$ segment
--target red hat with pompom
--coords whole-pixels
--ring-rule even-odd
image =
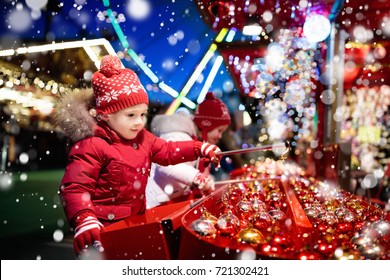
[[[229,125],[231,120],[230,119],[230,115],[228,110],[225,104],[219,99],[215,96],[213,92],[207,92],[206,96],[204,101],[198,105],[195,112],[194,121],[199,129],[202,131],[202,136],[203,140],[207,140],[207,132],[212,130],[219,126],[224,125]]]
[[[126,68],[122,68],[121,62],[117,56],[111,55],[105,55],[102,59],[99,71],[95,72],[92,78],[92,86],[96,101],[96,110],[97,114],[107,114],[114,113],[120,110],[139,104],[144,103],[148,104],[148,96],[137,75],[131,70]]]

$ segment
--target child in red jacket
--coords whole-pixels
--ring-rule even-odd
[[[96,102],[95,110],[88,110],[88,97],[73,94],[65,97],[57,107],[57,122],[74,143],[70,151],[68,162],[60,187],[60,195],[66,216],[71,226],[75,228],[74,246],[77,256],[88,249],[92,245],[100,251],[104,250],[100,241],[100,232],[104,230],[104,226],[133,215],[143,214],[146,208],[145,197],[145,190],[152,161],[161,165],[170,165],[194,160],[199,157],[204,157],[216,163],[220,160],[216,154],[220,151],[218,147],[212,144],[195,141],[168,142],[155,136],[144,128],[148,109],[148,96],[135,73],[129,69],[123,68],[119,58],[115,56],[105,56],[102,60],[100,70],[94,73],[92,80],[93,98]]]

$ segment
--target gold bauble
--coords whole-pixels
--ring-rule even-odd
[[[340,207],[339,201],[335,200],[330,199],[332,200],[327,200],[323,203],[323,207],[324,206],[326,210],[330,211],[334,211]]]
[[[265,238],[262,233],[258,230],[252,227],[253,226],[248,226],[248,227],[240,231],[237,236],[237,240],[239,243],[243,243],[252,245],[256,245],[263,244],[267,243]]]

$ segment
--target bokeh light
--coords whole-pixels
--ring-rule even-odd
[[[320,42],[324,40],[328,37],[330,33],[331,27],[329,20],[325,16],[318,14],[314,14],[316,15],[310,15],[307,17],[303,27],[303,33],[309,42],[311,42],[315,43]]]
[[[151,5],[149,1],[147,0],[128,0],[127,8],[127,12],[130,18],[134,20],[138,20],[140,21],[145,19],[148,18],[151,12]]]
[[[31,27],[32,23],[32,20],[29,12],[25,9],[19,4],[17,4],[16,9],[9,14],[9,19],[8,17],[9,23],[9,28],[13,30],[15,32],[22,32],[27,31],[27,29]]]

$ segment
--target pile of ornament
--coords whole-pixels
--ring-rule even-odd
[[[191,224],[193,230],[200,236],[207,239],[211,243],[218,246],[233,249],[244,250],[249,246],[256,251],[257,254],[263,257],[276,258],[291,259],[295,258],[297,248],[295,243],[296,231],[293,219],[287,203],[286,196],[282,186],[282,181],[279,179],[262,178],[254,181],[253,177],[246,182],[237,183],[229,185],[221,195],[217,203],[207,209],[204,205],[200,207],[201,217]]]
[[[249,247],[256,252],[257,258],[304,259],[390,259],[390,224],[383,211],[356,198],[349,193],[340,190],[335,187],[312,178],[294,176],[279,178],[264,178],[265,173],[257,173],[252,171],[241,176],[242,182],[227,185],[215,204],[204,204],[199,207],[201,214],[200,218],[193,221],[191,225],[192,229],[199,237],[216,246],[229,249],[244,250]],[[297,220],[297,214],[304,215],[306,220],[310,221],[306,232],[302,231]],[[289,201],[292,197],[297,201],[301,212],[291,208],[295,205]]]
[[[306,214],[317,231],[319,235],[317,240],[311,247],[325,258],[348,259],[390,259],[390,215],[382,210],[360,199],[348,192],[341,190],[337,187],[331,184],[322,182],[312,178],[296,178],[291,177],[288,181],[290,186],[294,191]]]

